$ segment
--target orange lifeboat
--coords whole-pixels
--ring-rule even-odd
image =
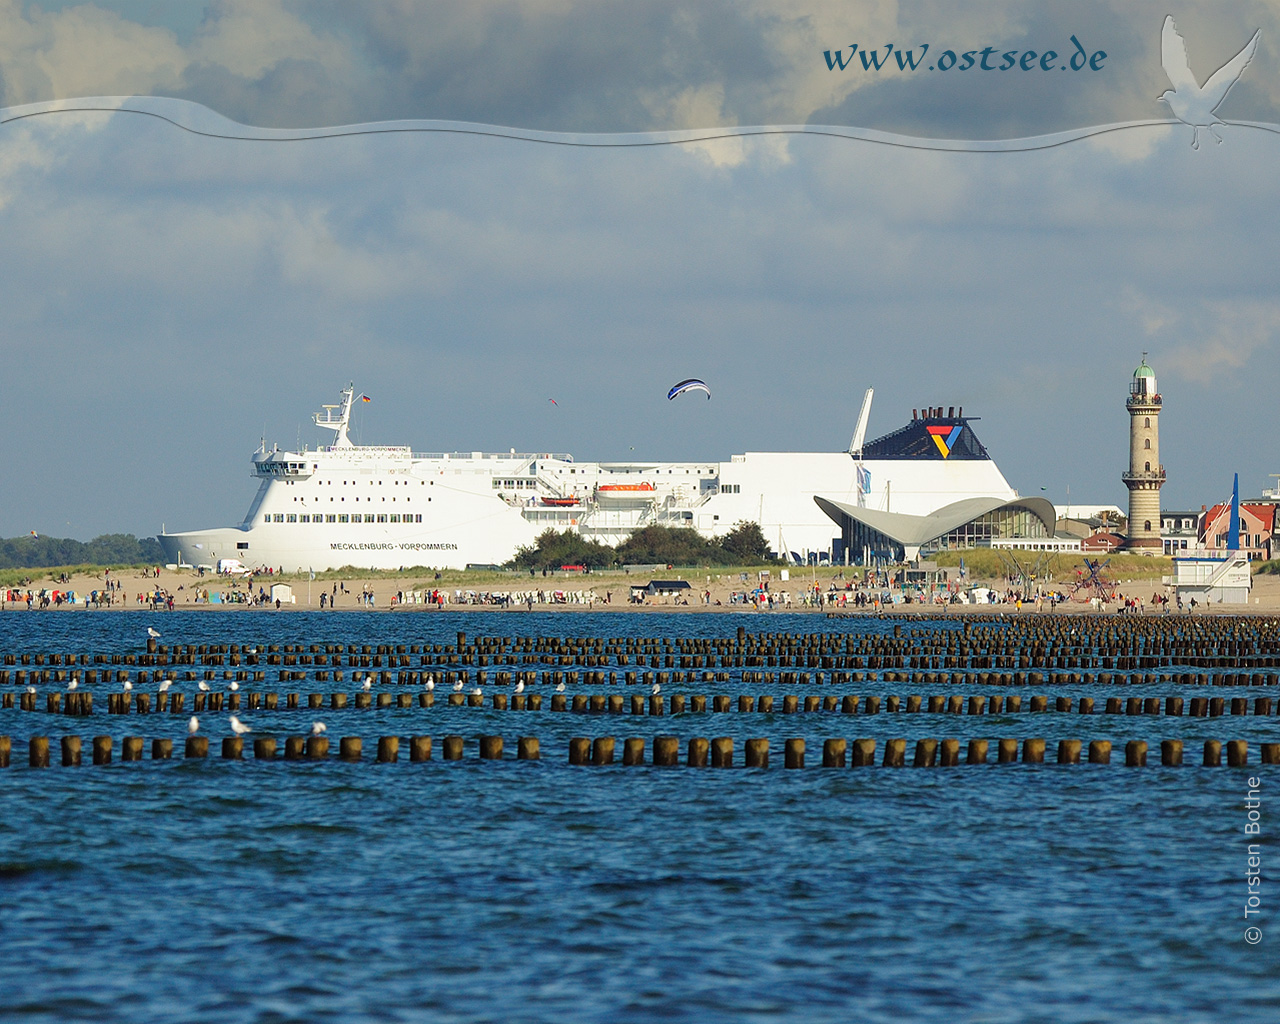
[[[653,492],[657,489],[650,481],[633,484],[607,484],[598,486],[597,490],[603,495],[609,495],[628,496]]]

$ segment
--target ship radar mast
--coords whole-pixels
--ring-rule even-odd
[[[335,431],[335,435],[333,447],[342,448],[352,447],[347,433],[354,396],[354,384],[350,383],[341,393],[343,402],[339,405],[322,405],[323,412],[314,416],[314,421],[317,426]]]

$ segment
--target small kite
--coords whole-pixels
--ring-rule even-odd
[[[667,396],[669,401],[681,394],[688,391],[695,390],[700,390],[705,391],[709,400],[711,397],[711,393],[709,388],[705,382],[699,379],[693,378],[682,381],[671,388]]]
[[[549,398],[548,401],[552,404],[557,406],[558,408],[558,404],[554,398]]]

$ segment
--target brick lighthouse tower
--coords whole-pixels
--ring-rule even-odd
[[[1158,419],[1162,405],[1154,371],[1147,365],[1144,352],[1141,364],[1134,372],[1126,405],[1130,418],[1130,454],[1128,471],[1121,476],[1129,492],[1128,534],[1125,548],[1133,552],[1158,554],[1162,552],[1160,512],[1160,490],[1165,481],[1165,472],[1159,460]]]

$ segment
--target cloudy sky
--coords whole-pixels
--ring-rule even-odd
[[[876,386],[871,433],[895,429],[921,404],[962,405],[1011,483],[1025,493],[1124,504],[1127,379],[1145,349],[1161,380],[1165,507],[1198,507],[1228,495],[1233,470],[1254,494],[1280,469],[1274,424],[1280,303],[1274,272],[1280,133],[1231,125],[1193,151],[1190,127],[1146,124],[1037,152],[945,153],[849,139],[795,134],[667,146],[579,148],[476,135],[418,132],[288,141],[207,139],[143,114],[58,112],[0,124],[0,389],[6,414],[0,535],[140,533],[238,523],[253,493],[247,458],[263,436],[284,446],[321,441],[308,416],[350,379],[375,400],[359,411],[359,438],[429,450],[571,451],[579,458],[723,459],[745,450],[839,450],[847,445],[864,388]],[[639,132],[754,124],[837,124],[946,139],[1004,139],[1100,124],[1167,119],[1158,38],[1165,9],[1143,4],[933,4],[393,3],[0,3],[0,104],[8,108],[85,96],[139,94],[186,125],[319,126],[394,118],[435,118],[567,132]],[[1257,55],[1219,113],[1230,121],[1280,122],[1280,26],[1274,5],[1190,6],[1174,12],[1201,81],[1262,29]],[[1070,35],[1109,54],[1100,73],[829,72],[821,51],[851,44],[1070,51]],[[668,385],[692,374],[709,380],[716,398],[665,401]]]

